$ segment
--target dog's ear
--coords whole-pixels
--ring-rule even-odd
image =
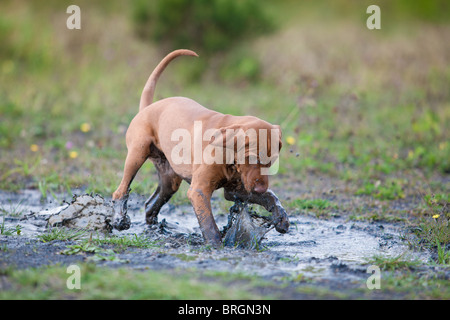
[[[213,137],[210,142],[213,146],[220,146],[226,148],[231,148],[235,149],[236,148],[235,137],[236,137],[243,132],[242,127],[241,125],[230,125],[232,126],[223,127],[217,130],[216,132],[220,131],[220,135],[216,133],[214,136],[214,140]]]
[[[257,134],[255,129],[248,129],[239,124],[236,124],[225,127],[219,129],[221,134],[215,136],[215,140],[210,142],[211,145],[217,147],[222,147],[225,151],[227,155],[227,163],[234,162],[232,163],[244,164],[247,158],[251,157],[250,163],[257,163],[257,140],[258,142]]]
[[[267,132],[267,141],[265,142],[260,141],[260,148],[264,147],[268,149],[259,149],[259,153],[262,164],[274,163],[278,159],[280,151],[282,147],[282,136],[281,129],[279,125],[271,125],[270,130],[268,127]],[[259,137],[261,139],[261,133]]]

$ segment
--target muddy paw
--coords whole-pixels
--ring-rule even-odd
[[[113,226],[114,228],[120,231],[129,229],[131,225],[131,221],[128,215],[124,215],[123,217],[119,218],[114,221]]]
[[[275,229],[280,233],[284,233],[288,232],[289,226],[289,221],[286,212],[284,208],[280,206],[279,208],[278,206],[276,211],[275,211],[273,216],[274,220],[273,222],[275,226]]]

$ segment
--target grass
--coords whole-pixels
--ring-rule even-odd
[[[11,236],[16,235],[20,235],[22,227],[19,225],[14,226],[16,227],[5,227],[5,215],[3,215],[2,223],[0,225],[0,235]]]
[[[124,268],[111,269],[98,267],[92,264],[82,264],[80,273],[81,290],[71,290],[67,288],[66,282],[70,274],[66,273],[66,267],[56,266],[36,269],[18,270],[9,270],[3,271],[7,277],[8,287],[0,292],[0,299],[113,299],[139,300],[144,299],[182,299],[186,300],[199,299],[258,299],[262,297],[240,286],[236,286],[210,279],[207,281],[191,274],[177,274],[148,270],[141,271]]]
[[[450,298],[450,293],[445,273],[446,262],[448,265],[448,260],[439,262],[445,268],[437,272],[420,272],[420,269],[424,266],[423,262],[407,256],[403,253],[396,256],[390,257],[379,255],[373,257],[367,261],[367,265],[377,265],[381,270],[381,292],[391,292],[392,296],[400,295],[407,299],[441,299],[445,300]],[[441,257],[444,259],[448,259],[448,253]]]
[[[318,217],[329,217],[333,210],[339,209],[337,205],[325,199],[294,199],[287,204],[288,208],[290,208],[298,212],[313,212]]]
[[[290,206],[295,207],[299,209],[316,209],[321,210],[331,208],[336,208],[337,206],[333,204],[329,201],[325,199],[296,199],[292,201],[291,200]]]
[[[382,270],[392,271],[397,270],[409,270],[413,269],[421,264],[419,260],[405,258],[405,253],[392,257],[388,257],[377,255],[367,261],[367,264],[379,266],[378,267]]]
[[[432,40],[446,31],[444,26],[425,25],[422,29],[409,20],[402,22],[418,30],[416,35],[393,34],[388,32],[369,33],[358,25],[359,19],[339,24],[333,18],[319,27],[307,28],[311,24],[318,23],[309,19],[292,26],[294,19],[279,26],[279,31],[260,40],[247,43],[244,50],[255,55],[262,67],[260,80],[242,84],[221,84],[220,80],[210,81],[214,68],[207,69],[204,82],[186,83],[185,67],[197,60],[180,59],[168,69],[158,86],[157,98],[173,95],[186,95],[220,112],[236,114],[252,114],[283,126],[285,143],[280,162],[280,173],[306,174],[311,171],[349,181],[358,186],[357,193],[389,200],[406,196],[402,180],[390,181],[388,175],[418,168],[427,174],[449,172],[449,147],[445,125],[450,118],[446,85],[450,78],[449,66],[439,54],[448,50],[445,43]],[[5,80],[0,94],[1,136],[0,185],[4,191],[38,187],[44,198],[53,193],[83,186],[94,192],[109,196],[117,186],[125,155],[124,134],[131,119],[136,114],[140,90],[152,67],[160,58],[151,45],[144,43],[127,28],[127,16],[116,16],[113,9],[95,16],[90,25],[77,34],[46,22],[45,16],[57,10],[45,5],[31,12],[26,6],[5,2],[2,10],[20,18],[12,19],[2,16],[1,31],[22,30],[16,37],[7,37],[7,44],[11,49],[0,67],[0,79]],[[157,180],[153,166],[146,165],[132,186],[135,192],[149,193]],[[302,5],[290,3],[276,8],[276,14],[299,12]],[[408,57],[408,65],[399,64],[388,52],[398,52]],[[111,39],[108,32],[113,20],[117,39]],[[36,84],[19,91],[18,82]],[[86,48],[87,55],[81,56],[74,46]],[[335,49],[329,52],[320,48],[326,42]],[[105,52],[114,46],[115,51],[105,59]],[[428,50],[431,45],[435,53],[430,59]],[[120,48],[115,47],[115,41],[122,43]],[[300,44],[292,48],[293,39]],[[81,79],[75,86],[72,79]],[[123,76],[128,84],[123,87]],[[102,47],[96,46],[102,40]]]
[[[151,248],[157,248],[161,247],[158,243],[150,240],[144,235],[139,235],[135,234],[118,236],[114,235],[104,235],[102,236],[97,232],[94,238],[94,232],[82,229],[58,228],[50,228],[48,232],[38,235],[37,238],[44,242],[49,242],[57,240],[62,241],[78,241],[78,243],[74,245],[69,245],[66,250],[62,253],[71,255],[86,252],[97,253],[102,252],[107,249],[101,249],[106,245],[112,246],[117,251],[122,251],[129,247],[144,248],[144,249]]]
[[[446,250],[446,248],[442,246],[441,245],[438,241],[436,241],[437,251],[437,263],[439,264],[446,265],[450,265],[450,251]]]
[[[375,209],[364,208],[351,209],[352,213],[348,214],[348,219],[354,221],[366,221],[375,222],[379,221],[390,222],[407,222],[407,216],[405,213],[393,211],[389,208],[384,207],[380,209],[374,208]]]
[[[131,235],[116,236],[104,235],[103,237],[97,233],[95,238],[92,231],[80,229],[80,230],[65,228],[56,228],[56,227],[49,230],[48,232],[38,235],[37,238],[44,242],[59,241],[75,241],[78,243],[69,245],[60,254],[69,255],[83,254],[85,253],[92,254],[87,258],[91,261],[113,261],[128,262],[117,257],[116,252],[124,251],[126,249],[130,247],[143,248],[159,248],[160,246],[157,242],[151,241],[144,235],[139,235],[135,234]],[[3,224],[0,228],[3,234],[12,235],[12,231],[11,227],[3,232]],[[20,229],[16,232],[20,233]]]
[[[103,238],[98,237],[91,240],[94,243],[100,245],[112,245],[118,250],[122,250],[128,247],[147,248],[157,248],[161,246],[157,242],[151,241],[143,235],[132,234],[134,235],[114,236],[106,236]]]
[[[450,299],[450,293],[448,289],[448,280],[441,276],[436,274],[429,276],[427,274],[418,276],[413,272],[404,272],[399,274],[393,275],[389,274],[384,276],[382,280],[381,288],[383,292],[390,292],[394,295],[403,296],[404,299],[433,299],[446,300]]]
[[[402,187],[402,183],[396,180],[386,182],[382,184],[380,180],[378,180],[374,183],[368,182],[364,184],[362,188],[358,189],[355,194],[358,195],[369,195],[381,200],[393,200],[406,198]]]
[[[14,203],[10,202],[9,205],[4,204],[0,204],[0,212],[3,212],[4,215],[6,215],[14,217],[18,217],[22,215],[24,210],[22,207],[22,200],[17,203]]]
[[[418,221],[412,226],[412,232],[417,236],[416,246],[431,249],[437,253],[437,262],[441,264],[448,264],[449,258],[449,252],[447,248],[450,244],[450,226],[449,199],[448,195],[438,194],[427,194],[423,196],[425,206]]]
[[[429,248],[437,246],[437,243],[441,244],[445,247],[446,245],[450,244],[450,237],[449,230],[450,226],[448,217],[441,217],[437,218],[422,218],[413,230],[416,235],[420,241],[420,245],[424,246]]]
[[[40,234],[36,237],[43,242],[49,242],[57,240],[64,241],[78,240],[83,238],[87,233],[87,231],[85,230],[80,229],[80,230],[75,229],[65,228],[64,227],[60,228],[55,227],[55,228],[48,229],[46,233],[44,233]]]
[[[114,236],[104,235],[102,238],[97,232],[97,237],[93,237],[93,233],[86,230],[77,230],[66,228],[53,228],[46,233],[38,235],[37,238],[44,242],[49,242],[57,240],[62,241],[75,241],[78,243],[69,245],[60,253],[65,255],[90,254],[87,259],[89,261],[116,261],[126,263],[127,261],[119,258],[116,253],[124,250],[130,247],[143,248],[158,248],[160,247],[157,242],[151,241],[143,235],[136,235],[138,234],[119,236]]]

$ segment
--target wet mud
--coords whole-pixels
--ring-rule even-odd
[[[310,279],[331,282],[346,286],[360,286],[366,283],[368,266],[367,261],[375,255],[390,256],[407,255],[412,259],[417,259],[426,262],[430,258],[428,253],[411,251],[401,237],[402,227],[396,224],[384,223],[353,222],[340,217],[324,220],[302,215],[290,217],[290,230],[283,235],[267,225],[263,219],[258,220],[249,216],[251,210],[244,209],[245,215],[239,214],[239,209],[231,216],[217,205],[213,199],[213,210],[217,224],[222,231],[226,231],[229,238],[225,237],[224,241],[227,245],[222,248],[211,248],[204,243],[192,206],[186,205],[175,206],[169,203],[162,208],[156,225],[148,226],[145,222],[144,203],[147,198],[131,193],[128,203],[128,214],[131,220],[131,228],[123,231],[111,230],[111,236],[140,235],[156,245],[146,248],[140,248],[131,246],[114,251],[116,259],[99,260],[95,263],[108,266],[127,266],[131,268],[161,270],[180,269],[204,271],[216,271],[241,273],[258,276],[268,280],[277,281],[285,279]],[[9,235],[0,235],[0,246],[6,250],[0,250],[0,267],[27,268],[59,263],[66,265],[87,260],[90,254],[63,255],[61,253],[67,246],[77,243],[75,240],[43,242],[38,236],[48,232],[48,220],[55,212],[56,208],[69,207],[73,197],[65,195],[57,195],[58,199],[48,199],[42,203],[40,192],[31,190],[25,190],[19,193],[11,193],[0,191],[0,199],[2,214],[0,221],[3,225],[3,230],[12,230]],[[235,226],[249,226],[256,242],[251,239],[240,239],[240,232]],[[230,224],[230,219],[247,219],[239,224]],[[90,237],[106,237],[100,232],[91,232]],[[62,220],[53,225],[65,225]],[[242,246],[241,242],[251,245]]]

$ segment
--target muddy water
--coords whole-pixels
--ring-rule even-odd
[[[288,233],[280,234],[273,229],[266,234],[258,250],[234,248],[211,249],[204,245],[195,215],[190,205],[176,206],[168,204],[162,208],[159,218],[160,225],[149,228],[144,222],[143,206],[145,201],[144,197],[131,194],[128,204],[128,211],[132,224],[130,230],[122,231],[113,230],[113,234],[118,236],[131,234],[144,235],[153,240],[158,240],[158,247],[150,249],[130,248],[116,254],[121,260],[101,263],[109,265],[126,265],[136,268],[166,269],[179,268],[246,273],[270,279],[287,279],[310,278],[337,281],[364,281],[368,278],[366,261],[375,255],[394,256],[404,253],[406,257],[427,261],[429,257],[426,253],[410,252],[407,246],[400,239],[400,226],[382,223],[349,222],[342,218],[322,220],[307,216],[290,216],[291,227]],[[18,194],[8,193],[0,191],[0,208],[5,215],[4,222],[4,229],[20,227],[21,235],[0,236],[1,245],[17,248],[29,246],[31,240],[35,251],[40,251],[41,241],[33,242],[39,234],[46,232],[46,218],[64,204],[63,200],[70,202],[71,197],[57,194],[58,200],[49,198],[42,203],[40,193],[32,190],[24,190]],[[227,213],[220,213],[220,208],[214,207],[213,201],[213,211],[220,229],[228,223]],[[0,256],[4,264],[14,264],[16,260],[26,264],[19,267],[27,267],[25,260],[14,257],[14,250],[10,250],[9,255]],[[44,257],[47,262],[52,260],[52,256]],[[54,246],[65,246],[59,243]]]

